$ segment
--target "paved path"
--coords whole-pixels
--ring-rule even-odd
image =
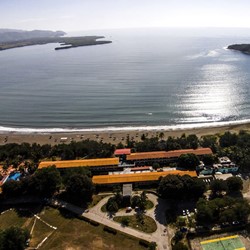
[[[149,241],[153,241],[156,242],[159,250],[171,250],[170,241],[173,236],[172,230],[165,227],[166,223],[165,215],[165,211],[167,206],[166,201],[159,198],[155,195],[151,194],[147,194],[148,199],[154,203],[154,207],[146,212],[146,215],[154,219],[157,225],[157,229],[154,233],[148,234],[128,227],[124,227],[119,224],[121,223],[114,222],[107,213],[102,213],[101,208],[107,201],[110,197],[106,197],[99,202],[95,207],[91,208],[87,214],[85,212],[84,216],[88,215],[91,219],[95,220],[96,218],[100,218],[102,223],[109,226],[121,231]],[[115,216],[119,216],[130,215],[136,214],[136,212],[127,213],[124,211],[120,211],[115,214]]]
[[[152,217],[156,222],[157,226],[157,230],[153,233],[150,234],[142,232],[132,228],[122,226],[121,224],[114,221],[111,216],[107,213],[102,213],[101,208],[107,201],[111,196],[106,197],[101,200],[97,205],[91,208],[86,212],[81,208],[68,203],[63,201],[55,200],[54,199],[53,203],[57,203],[57,205],[62,206],[71,211],[77,214],[95,221],[113,228],[117,230],[136,237],[152,242],[152,241],[156,242],[159,250],[170,250],[171,248],[170,241],[173,236],[173,231],[165,227],[165,212],[167,205],[165,201],[152,194],[147,194],[148,198],[154,203],[154,207],[146,212],[146,215]],[[131,215],[134,213],[132,212],[128,214],[124,211],[116,212],[115,216],[124,215]]]

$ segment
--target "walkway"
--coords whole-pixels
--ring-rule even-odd
[[[132,228],[122,226],[120,223],[115,222],[112,218],[108,213],[103,213],[100,208],[106,203],[110,196],[104,198],[95,206],[91,208],[86,212],[81,208],[60,200],[53,200],[52,203],[61,206],[74,213],[90,219],[113,228],[117,230],[136,237],[146,240],[150,242],[156,242],[159,250],[171,250],[171,245],[170,241],[173,236],[173,231],[169,228],[164,227],[166,223],[165,216],[165,210],[168,205],[165,200],[163,200],[152,194],[147,194],[148,199],[154,203],[154,207],[146,212],[146,215],[152,217],[155,221],[157,225],[157,229],[156,232],[150,234],[142,232]],[[116,212],[115,216],[124,215],[129,215],[124,211]],[[133,212],[128,214],[133,215]]]
[[[110,197],[106,197],[99,202],[95,207],[91,208],[87,214],[85,212],[83,215],[91,219],[95,220],[98,218],[100,219],[100,223],[102,223],[125,233],[133,235],[139,238],[141,238],[151,242],[152,241],[156,242],[159,250],[166,250],[171,249],[171,245],[170,241],[173,236],[173,231],[169,228],[164,226],[166,225],[165,212],[168,205],[165,200],[163,200],[152,194],[147,194],[148,199],[154,203],[154,207],[146,212],[146,215],[154,219],[157,225],[157,230],[153,233],[149,234],[127,227],[121,226],[121,224],[113,221],[108,214],[101,211],[101,207],[105,204]],[[127,213],[124,211],[120,211],[115,214],[115,216],[131,215],[136,214],[135,212]]]

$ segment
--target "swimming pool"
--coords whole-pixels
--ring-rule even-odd
[[[16,173],[11,173],[8,178],[7,181],[12,180],[16,181],[19,180],[19,179],[21,175],[21,173],[19,172],[14,172]]]

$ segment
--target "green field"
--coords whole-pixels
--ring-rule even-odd
[[[240,236],[235,235],[233,236],[226,237],[214,239],[201,242],[202,249],[205,250],[244,250],[246,249],[244,245],[241,241],[239,237]]]
[[[143,216],[144,218],[144,222],[143,224],[138,221],[136,215],[131,215],[127,216],[117,216],[113,218],[113,220],[119,223],[122,223],[123,219],[125,219],[125,217],[128,221],[128,227],[134,228],[134,229],[145,232],[146,233],[152,233],[156,231],[157,230],[157,226],[155,221],[150,217],[145,215]]]
[[[140,245],[138,239],[131,237],[118,232],[114,235],[108,232],[104,231],[102,225],[94,226],[84,221],[74,217],[74,216],[66,211],[60,211],[57,209],[47,207],[38,213],[39,219],[34,217],[33,214],[27,216],[23,216],[16,210],[10,210],[0,215],[0,230],[5,229],[11,226],[27,227],[29,231],[33,228],[32,237],[30,243],[30,248],[36,248],[47,236],[48,238],[39,249],[43,250],[51,249],[55,250],[82,249],[96,249],[113,250],[111,249],[123,250],[132,249],[145,250],[146,248]],[[50,225],[54,227],[54,229],[49,226]]]

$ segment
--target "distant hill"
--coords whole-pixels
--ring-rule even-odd
[[[246,54],[250,54],[250,44],[236,44],[232,45],[229,45],[228,48],[229,49],[240,51]]]
[[[42,30],[35,30],[29,31],[13,29],[0,29],[0,41],[1,43],[10,42],[14,42],[19,41],[36,38],[47,38],[60,37],[65,35],[66,33],[62,31],[58,31]]]

